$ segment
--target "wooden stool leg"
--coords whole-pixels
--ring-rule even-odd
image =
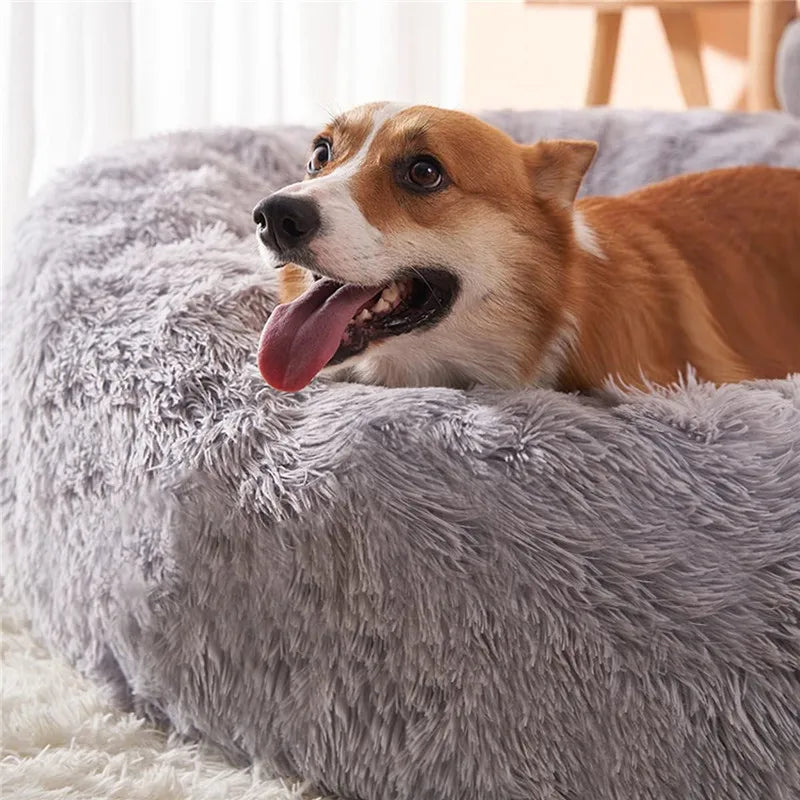
[[[708,106],[709,100],[700,54],[700,44],[693,12],[663,8],[659,12],[671,51],[682,93],[687,106]]]
[[[748,47],[748,110],[757,111],[777,109],[778,105],[775,93],[775,59],[777,47],[783,30],[794,15],[794,0],[750,0]]]
[[[622,14],[620,11],[597,11],[596,15],[594,45],[589,80],[586,97],[586,104],[590,106],[599,105],[607,105],[609,101],[616,58]]]

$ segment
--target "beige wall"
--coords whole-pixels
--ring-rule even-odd
[[[473,110],[492,107],[530,108],[535,107],[581,107],[587,82],[593,31],[593,11],[585,8],[566,9],[524,5],[522,0],[468,2],[467,15],[466,108]],[[625,12],[611,103],[619,107],[679,109],[684,107],[667,44],[656,10],[636,7]],[[746,39],[746,10],[734,8],[705,12],[698,19],[704,41],[703,58],[712,106],[725,109],[736,104],[744,79],[743,55]]]

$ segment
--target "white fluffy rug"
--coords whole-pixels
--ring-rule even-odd
[[[116,710],[100,690],[33,640],[20,610],[2,601],[2,754],[0,796],[5,800],[178,800],[302,800],[303,788],[260,777],[255,770],[234,769],[218,755],[205,749],[171,740],[132,715]]]

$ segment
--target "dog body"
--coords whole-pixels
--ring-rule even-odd
[[[470,115],[422,106],[405,108],[375,103],[337,118],[315,139],[308,179],[267,197],[253,212],[266,258],[281,269],[281,300],[263,332],[258,362],[267,381],[280,389],[297,390],[319,373],[393,386],[443,385],[548,386],[569,391],[601,386],[610,376],[632,385],[672,382],[691,365],[702,378],[716,382],[783,376],[800,368],[800,170],[759,167],[734,168],[682,176],[621,197],[574,198],[597,149],[593,142],[551,140],[523,146]]]
[[[755,378],[780,378],[800,369],[800,170],[759,167],[741,167],[680,176],[619,198],[589,197],[575,204],[595,236],[601,253],[583,253],[567,268],[571,275],[566,303],[580,331],[563,364],[558,383],[563,389],[598,387],[610,373],[632,384],[641,384],[643,376],[655,383],[671,383],[690,363],[702,378],[718,383]]]

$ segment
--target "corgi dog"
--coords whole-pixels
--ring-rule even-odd
[[[778,378],[800,369],[800,168],[739,167],[685,175],[618,197],[575,197],[598,148],[594,142],[563,140],[521,144],[469,114],[429,107],[370,104],[337,117],[314,138],[306,179],[275,192],[258,204],[253,213],[262,255],[280,271],[280,300],[262,332],[258,360],[262,375],[271,386],[290,392],[304,388],[317,374],[389,386],[536,386],[581,392],[602,386],[609,377],[631,386],[672,383],[691,366],[700,378],[717,383],[759,378]]]

